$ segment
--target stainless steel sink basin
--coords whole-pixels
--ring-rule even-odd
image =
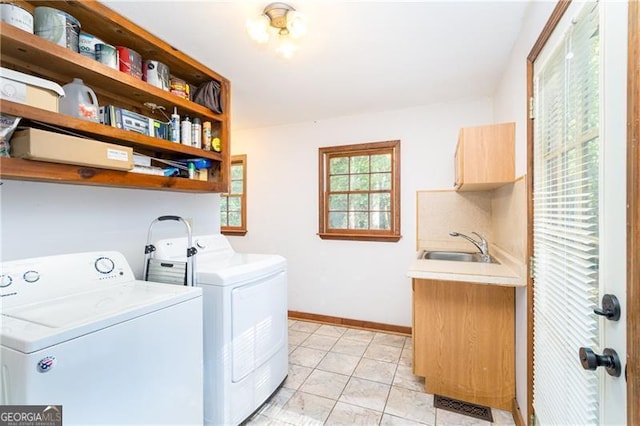
[[[435,260],[455,261],[466,262],[491,263],[500,264],[497,260],[491,256],[488,257],[488,262],[481,253],[464,252],[456,251],[432,251],[422,250],[419,254],[418,259]]]

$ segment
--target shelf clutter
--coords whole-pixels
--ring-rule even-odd
[[[2,52],[0,76],[0,84],[12,90],[1,90],[3,101],[0,108],[0,178],[5,178],[202,192],[225,192],[228,186],[229,150],[228,131],[229,81],[98,2],[17,1],[15,4],[4,4],[0,34]],[[24,128],[56,133],[61,136],[51,140],[78,137],[88,146],[116,145],[121,152],[131,151],[130,171],[146,175],[142,178],[128,178],[117,169],[88,171],[75,166],[103,168],[104,164],[90,159],[62,167],[62,160],[49,158],[44,161],[56,161],[56,167],[20,150],[20,158],[7,158],[11,153],[11,137],[17,122]],[[24,159],[38,160],[24,171]],[[62,153],[69,153],[69,146],[58,144]],[[30,15],[33,19],[33,31],[28,23]],[[8,5],[12,13],[4,13]],[[60,176],[50,173],[64,171]]]

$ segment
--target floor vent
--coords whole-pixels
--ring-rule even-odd
[[[486,421],[493,422],[491,408],[489,407],[478,405],[439,395],[434,395],[434,404],[435,408],[438,408],[469,416]]]

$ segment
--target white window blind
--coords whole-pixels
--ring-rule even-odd
[[[598,301],[599,205],[599,22],[597,3],[586,3],[567,28],[555,31],[565,31],[559,42],[544,48],[549,50],[534,63],[534,89],[536,110],[534,122],[533,231],[534,259],[533,267],[534,289],[534,378],[533,402],[537,423],[542,424],[599,424],[599,390],[598,375],[584,370],[579,362],[578,351],[581,346],[599,348],[598,318],[592,312]]]

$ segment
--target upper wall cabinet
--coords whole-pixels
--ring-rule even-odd
[[[455,181],[454,186],[457,191],[476,191],[493,189],[515,180],[515,123],[498,124],[466,128],[460,129],[455,157]]]
[[[29,0],[18,3],[31,13],[39,6],[47,6],[67,13],[81,23],[82,31],[93,35],[110,46],[124,46],[140,55],[144,59],[158,61],[166,65],[172,75],[194,87],[212,81],[219,83],[221,111],[215,111],[134,76],[120,71],[65,47],[4,22],[0,22],[1,67],[49,80],[63,86],[78,77],[96,93],[99,106],[109,105],[166,122],[166,118],[159,110],[168,115],[175,111],[181,116],[210,123],[213,135],[221,140],[219,152],[185,144],[171,142],[163,137],[152,137],[144,133],[81,119],[29,105],[5,100],[0,105],[0,113],[21,117],[20,125],[81,136],[97,141],[132,148],[134,152],[157,159],[158,165],[178,161],[184,163],[195,158],[210,160],[211,166],[207,172],[198,173],[196,178],[170,177],[85,166],[12,158],[0,158],[0,178],[77,184],[192,192],[227,192],[229,179],[229,133],[230,81],[97,1],[40,1]]]

